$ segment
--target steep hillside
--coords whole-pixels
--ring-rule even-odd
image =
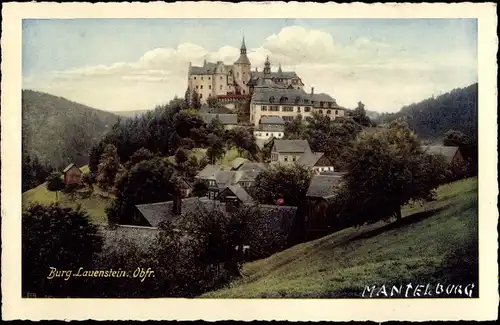
[[[55,167],[62,167],[72,161],[82,165],[87,163],[88,155],[91,146],[109,130],[117,120],[118,116],[111,113],[99,110],[52,95],[30,90],[22,90],[22,96],[23,150],[31,155],[36,155],[41,161],[46,162]]]
[[[378,123],[386,123],[394,120],[405,121],[409,126],[413,130],[422,138],[431,140],[442,139],[446,131],[451,129],[463,132],[469,139],[473,140],[477,139],[477,116],[478,94],[478,84],[476,83],[465,88],[455,89],[449,92],[434,98],[430,98],[404,107],[397,113],[386,113],[379,116],[376,121]]]
[[[114,111],[110,112],[112,113],[119,116],[127,118],[131,118],[140,116],[148,112],[152,112],[152,110],[133,110],[131,111]]]
[[[231,284],[229,288],[207,293],[202,297],[213,298],[317,298],[340,297],[361,297],[365,286],[382,286],[403,285],[407,283],[420,284],[453,283],[466,285],[473,281],[477,289],[477,242],[478,238],[477,177],[442,186],[438,190],[437,200],[421,206],[409,207],[404,208],[404,216],[402,224],[388,224],[382,223],[356,228],[349,228],[317,240],[298,245],[264,259],[244,264],[242,272],[244,277]]]

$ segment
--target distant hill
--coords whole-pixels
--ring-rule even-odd
[[[374,120],[378,118],[381,114],[381,113],[373,111],[367,110],[366,111],[366,115],[372,120]]]
[[[140,116],[148,112],[152,112],[152,110],[132,110],[130,111],[112,111],[111,113],[115,114],[119,116],[128,118],[133,117]]]
[[[379,124],[386,123],[396,120],[406,122],[411,129],[417,133],[421,138],[429,140],[441,140],[446,132],[451,129],[460,131],[466,135],[470,140],[477,140],[477,121],[478,89],[478,82],[465,88],[459,88],[434,98],[429,98],[417,103],[412,104],[404,107],[397,113],[385,113],[380,115],[376,121]]]
[[[22,112],[23,152],[31,155],[35,155],[42,161],[48,163],[54,167],[60,168],[71,162],[83,165],[87,163],[89,151],[92,145],[102,137],[114,124],[118,119],[117,115],[104,111],[92,108],[63,98],[40,92],[29,90],[22,90]]]

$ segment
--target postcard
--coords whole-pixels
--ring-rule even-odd
[[[495,4],[390,4],[160,2],[156,3],[7,3],[2,10],[2,180],[2,313],[7,319],[216,320],[278,320],[301,321],[340,320],[496,320],[498,302],[497,225],[496,52],[497,48]]]

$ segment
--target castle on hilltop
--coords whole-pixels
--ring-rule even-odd
[[[215,97],[221,102],[229,103],[239,101],[250,101],[250,122],[254,124],[258,132],[261,117],[274,116],[285,121],[292,119],[300,114],[306,121],[311,118],[312,112],[316,111],[320,114],[326,114],[333,119],[344,116],[344,109],[337,104],[335,99],[326,94],[314,94],[314,87],[309,93],[304,90],[304,84],[299,76],[294,72],[282,71],[281,64],[276,72],[271,71],[271,65],[268,56],[265,62],[263,71],[252,71],[250,61],[247,56],[247,50],[243,36],[239,57],[232,65],[228,65],[221,61],[215,63],[204,60],[203,66],[193,66],[189,63],[188,76],[188,89],[191,95],[196,91],[202,104],[207,103],[208,97]],[[259,131],[255,136],[268,137]]]

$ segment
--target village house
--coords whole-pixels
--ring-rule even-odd
[[[225,169],[221,166],[217,165],[208,165],[196,175],[197,179],[204,182],[208,187],[207,197],[210,199],[215,200],[221,192],[228,187],[238,185],[246,192],[253,185],[258,174],[268,168],[268,164],[251,162],[243,158],[237,158],[233,163],[231,169]],[[243,192],[239,190],[241,194]]]
[[[317,174],[324,172],[333,172],[334,168],[333,163],[321,152],[312,152],[308,143],[307,140],[293,140],[273,139],[273,142],[271,152],[271,163],[274,164],[279,163],[284,164],[291,163],[295,163],[311,169]]]
[[[290,163],[298,161],[304,154],[308,154],[312,153],[307,140],[283,140],[275,139],[273,145],[271,152],[271,163]]]
[[[453,146],[431,145],[427,146],[423,146],[422,149],[426,152],[431,154],[443,156],[446,162],[450,164],[458,165],[463,163],[464,159],[462,154],[459,149],[459,147]]]
[[[170,223],[175,230],[178,224],[186,217],[205,215],[215,209],[225,214],[244,211],[254,217],[249,220],[250,233],[256,234],[252,237],[247,238],[247,243],[250,247],[262,245],[262,243],[273,243],[272,249],[279,251],[289,246],[292,229],[297,213],[297,207],[286,206],[266,205],[251,203],[243,203],[237,200],[230,200],[225,202],[194,197],[182,199],[179,197],[171,201],[138,205],[136,207],[136,226],[132,225],[127,228],[138,228],[141,232],[149,230],[153,237],[157,232],[162,223],[166,222]],[[128,227],[120,224],[118,228],[126,228]],[[272,254],[272,250],[267,253]]]
[[[311,169],[316,173],[314,174],[319,174],[323,172],[334,172],[334,167],[331,161],[321,152],[307,152],[303,155],[302,155],[298,161],[298,164]]]
[[[431,154],[438,155],[442,156],[447,163],[449,164],[450,168],[454,175],[454,177],[460,178],[471,172],[474,174],[477,173],[477,145],[463,145],[459,147],[455,146],[431,145],[427,146],[423,146],[422,149],[426,152]]]
[[[82,172],[74,163],[70,163],[63,171],[64,184],[68,185],[73,184],[78,184],[81,182]]]
[[[224,203],[237,201],[245,204],[249,203],[253,203],[252,197],[248,194],[247,190],[238,184],[234,185],[229,185],[221,191],[218,195],[216,199]]]
[[[312,179],[306,194],[307,201],[306,205],[305,230],[307,240],[311,240],[317,238],[327,235],[333,223],[328,218],[328,211],[329,205],[337,193],[342,183],[344,173],[335,173],[337,174],[325,175],[315,175]]]
[[[262,116],[260,120],[259,124],[254,130],[254,134],[256,141],[261,140],[257,142],[263,143],[273,137],[276,139],[281,139],[284,135],[285,123],[283,119],[279,116]]]
[[[238,121],[237,114],[219,114],[205,113],[199,114],[207,125],[214,119],[218,118],[225,130],[229,130],[234,128],[238,125]]]

